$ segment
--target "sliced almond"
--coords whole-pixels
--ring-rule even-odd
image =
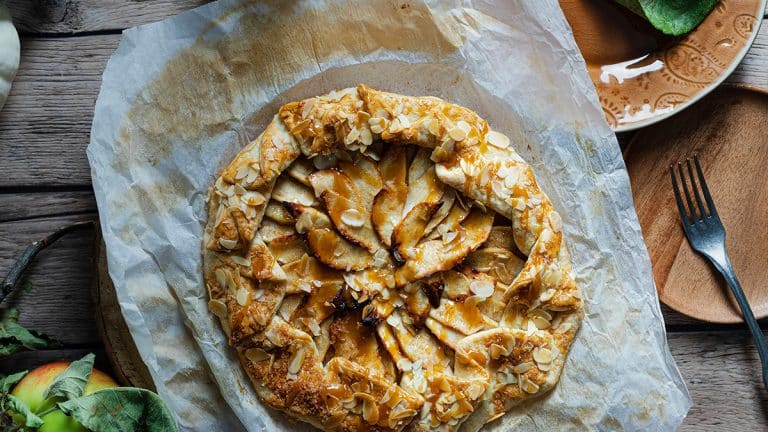
[[[475,280],[470,283],[470,290],[476,295],[482,299],[488,298],[493,295],[494,289],[494,284],[490,281],[486,279],[478,279],[480,280]]]
[[[501,148],[505,148],[509,146],[510,142],[509,138],[505,135],[501,133],[494,131],[489,131],[485,136],[485,141],[489,144],[496,147]]]
[[[532,356],[533,355],[534,360],[538,363],[545,363],[543,364],[551,363],[553,359],[552,352],[551,350],[544,348],[538,347],[534,349]]]

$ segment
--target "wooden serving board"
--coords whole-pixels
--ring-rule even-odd
[[[693,251],[684,236],[672,189],[669,164],[698,154],[711,193],[726,230],[727,247],[737,275],[758,319],[768,316],[768,129],[768,92],[744,86],[724,86],[685,111],[652,127],[641,130],[634,136],[625,151],[625,159],[632,185],[635,204],[652,262],[655,280],[661,301],[679,312],[706,321],[721,323],[741,322],[740,312],[723,279],[704,258]]]
[[[112,367],[115,379],[122,385],[145,388],[156,391],[153,381],[143,361],[140,356],[121,312],[116,295],[115,288],[108,273],[106,249],[97,223],[96,233],[94,237],[94,246],[93,281],[91,291],[94,307],[94,313],[97,328],[103,342],[109,363]]]

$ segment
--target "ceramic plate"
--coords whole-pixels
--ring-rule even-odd
[[[560,0],[560,4],[572,28],[578,45],[584,57],[609,125],[617,132],[636,129],[659,121],[685,108],[712,90],[732,72],[745,55],[757,34],[766,6],[766,0],[721,0],[711,14],[691,33],[677,38],[666,36],[654,29],[649,23],[610,0]]]
[[[764,173],[768,162],[768,129],[763,126],[768,115],[768,92],[740,86],[722,86],[681,114],[635,134],[625,152],[625,158],[632,186],[636,208],[653,266],[655,280],[661,301],[679,312],[706,321],[721,323],[741,322],[741,314],[723,279],[703,257],[693,251],[685,238],[675,201],[668,167],[670,163],[698,154],[709,188],[726,231],[726,245],[737,275],[757,318],[768,317],[768,247],[768,182]]]

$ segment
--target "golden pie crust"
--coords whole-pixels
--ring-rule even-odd
[[[218,318],[262,402],[325,431],[477,430],[517,404],[548,392],[558,381],[567,352],[582,319],[582,302],[562,233],[562,220],[538,185],[528,164],[514,151],[505,135],[491,130],[487,122],[470,110],[433,97],[408,97],[359,86],[284,105],[265,130],[227,165],[209,192],[209,215],[203,247],[204,276],[210,297],[209,307]]]

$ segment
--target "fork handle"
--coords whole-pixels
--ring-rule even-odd
[[[725,254],[725,266],[713,259],[713,263],[724,277],[736,300],[742,313],[744,319],[753,337],[761,361],[763,381],[766,389],[768,389],[768,348],[762,331],[759,326],[740,284],[735,274],[733,267],[727,254]]]

